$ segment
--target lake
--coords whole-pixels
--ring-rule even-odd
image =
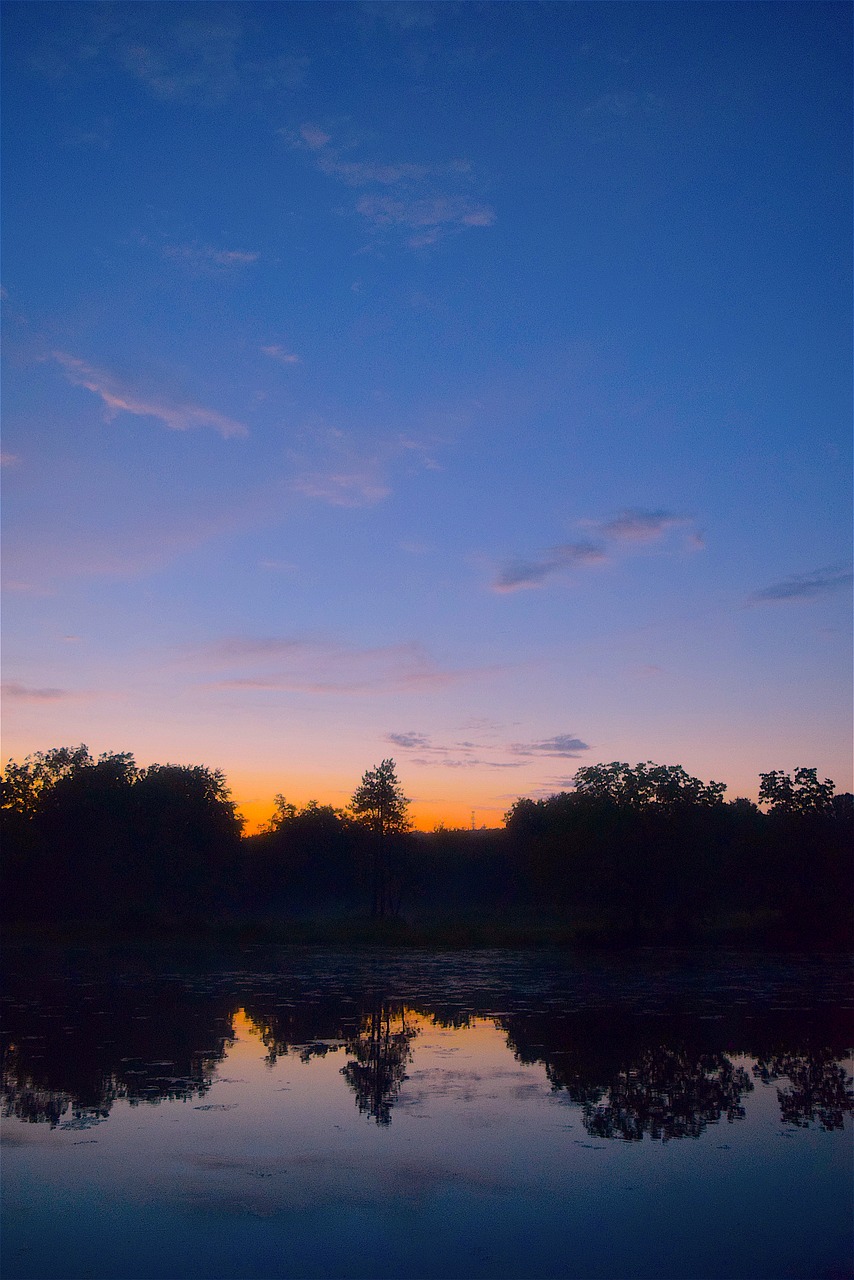
[[[257,1277],[554,1277],[703,1280],[852,1276],[852,990],[846,958],[647,950],[578,956],[560,952],[332,950],[248,947],[226,953],[185,949],[7,951],[3,1001],[3,1273],[5,1280],[96,1277],[112,1280]]]

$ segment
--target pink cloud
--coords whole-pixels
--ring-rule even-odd
[[[649,543],[661,540],[670,530],[690,523],[690,518],[662,510],[646,510],[633,508],[624,510],[610,520],[599,525],[598,529],[603,536],[622,542],[637,543]]]
[[[225,438],[247,435],[246,426],[215,411],[190,403],[173,402],[156,397],[143,398],[123,385],[111,375],[95,368],[81,360],[66,353],[54,351],[51,356],[62,368],[68,381],[98,395],[106,406],[110,418],[122,412],[136,416],[156,418],[171,430],[183,431],[201,427],[212,428]]]

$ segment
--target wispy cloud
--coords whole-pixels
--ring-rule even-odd
[[[59,18],[40,42],[37,38],[30,64],[34,71],[55,80],[69,76],[91,76],[91,67],[99,61],[117,65],[155,99],[166,102],[189,102],[216,107],[238,94],[251,95],[272,93],[278,106],[282,92],[293,92],[303,80],[311,60],[305,56],[258,49],[257,42],[245,40],[239,5],[209,4],[166,5],[128,4],[119,6],[81,5],[68,23]],[[98,135],[82,135],[81,144],[99,145]]]
[[[311,150],[318,151],[324,148],[331,140],[330,136],[317,126],[310,123],[305,123],[299,128],[298,139],[289,134],[287,130],[279,130],[280,134],[293,145],[299,146],[299,140]]]
[[[659,509],[626,508],[606,521],[580,520],[579,527],[589,530],[596,540],[557,545],[530,559],[512,562],[500,570],[492,585],[494,592],[505,593],[539,587],[552,576],[582,567],[590,567],[606,563],[619,553],[624,554],[634,547],[643,548],[663,542],[673,530],[684,530],[684,545],[690,550],[701,550],[705,545],[691,517]]]
[[[441,470],[434,456],[431,443],[401,436],[367,442],[340,428],[320,427],[304,431],[303,449],[291,451],[290,457],[295,473],[290,488],[305,497],[322,501],[334,506],[356,508],[376,505],[392,493],[391,474],[407,460],[409,465],[421,470]]]
[[[110,419],[121,413],[157,419],[171,430],[183,431],[201,427],[213,429],[225,438],[247,435],[247,430],[244,424],[210,409],[189,402],[177,402],[154,396],[138,394],[109,373],[102,371],[71,355],[55,350],[51,356],[62,368],[68,381],[92,392],[100,397],[106,407]]]
[[[554,737],[537,742],[512,744],[511,749],[515,754],[527,756],[540,756],[566,758],[577,758],[584,752],[590,749],[589,745],[577,737],[571,734],[559,734]]]
[[[15,682],[4,682],[0,688],[3,697],[19,701],[42,702],[54,702],[70,698],[75,696],[64,689],[49,687],[38,688],[28,686]]]
[[[372,469],[368,468],[349,471],[336,471],[307,473],[294,480],[292,488],[303,496],[321,500],[331,505],[349,508],[373,506],[391,494],[391,488],[376,477]]]
[[[161,251],[163,257],[181,264],[195,271],[217,271],[249,265],[259,260],[260,254],[256,252],[234,249],[225,249],[195,242],[187,244],[166,244]]]
[[[286,365],[292,365],[301,363],[300,357],[278,344],[272,344],[261,347],[261,352],[277,362]]]
[[[444,668],[417,642],[360,648],[322,637],[230,637],[185,655],[184,661],[196,666],[218,668],[224,672],[220,677],[207,683],[221,689],[273,691],[336,695],[376,695],[437,690],[490,674],[491,668]]]
[[[576,758],[583,752],[589,750],[588,744],[571,734],[561,734],[549,739],[528,743],[513,743],[506,745],[465,740],[448,743],[434,743],[428,734],[413,731],[404,733],[387,733],[385,739],[392,747],[412,753],[411,763],[425,767],[513,769],[525,767],[530,758]]]
[[[550,549],[535,560],[514,562],[502,569],[493,583],[493,590],[500,593],[507,593],[540,586],[549,576],[578,567],[600,564],[607,561],[608,557],[603,545],[588,542],[559,545]]]
[[[391,745],[405,749],[429,749],[430,745],[430,741],[428,735],[417,733],[390,733],[386,735],[386,739]]]
[[[752,593],[748,598],[747,603],[753,605],[812,600],[832,593],[851,588],[853,575],[850,565],[833,565],[805,573],[794,575]]]
[[[622,511],[615,517],[596,526],[603,537],[624,543],[641,543],[646,544],[659,541],[672,529],[693,524],[691,518],[663,510],[648,510],[637,508],[630,508]]]
[[[185,99],[218,102],[223,101],[233,93],[240,83],[239,47],[242,39],[242,29],[234,14],[218,7],[202,6],[198,9],[181,7],[176,12],[177,20],[170,22],[168,30],[159,32],[156,37],[144,29],[125,32],[110,46],[127,70],[157,98],[166,101]]]
[[[349,185],[359,187],[372,185],[393,186],[398,184],[420,182],[432,174],[457,171],[447,167],[440,168],[403,162],[395,164],[387,164],[362,161],[347,161],[340,159],[335,152],[322,151],[317,159],[318,167],[325,173],[338,178]]]
[[[352,188],[363,190],[355,205],[356,211],[377,231],[401,230],[408,234],[407,244],[413,248],[431,245],[450,232],[492,226],[496,219],[495,212],[489,205],[473,197],[470,189],[473,178],[471,164],[463,159],[453,159],[440,163],[425,164],[406,161],[390,162],[355,159],[342,155],[341,148],[332,145],[332,136],[315,123],[305,123],[295,132],[286,128],[279,131],[290,147],[309,151],[320,171]]]
[[[0,452],[0,466],[5,467],[15,467],[20,461],[20,456],[10,452]]]
[[[408,241],[410,247],[421,247],[436,243],[443,232],[451,228],[489,227],[496,221],[494,211],[488,206],[480,205],[462,197],[435,196],[416,198],[405,198],[375,195],[365,195],[358,200],[356,206],[358,212],[376,227],[404,227],[416,232]]]

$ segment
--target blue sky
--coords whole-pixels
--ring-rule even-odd
[[[268,815],[274,791],[344,803],[364,769],[392,754],[419,820],[498,822],[514,796],[558,790],[582,762],[653,759],[727,782],[730,794],[756,795],[759,770],[809,765],[851,787],[851,342],[850,7],[832,4],[8,4],[4,5],[4,732],[7,757],[66,742],[224,767],[250,820]]]

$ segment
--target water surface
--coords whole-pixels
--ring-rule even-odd
[[[223,1277],[664,1277],[682,1280],[852,1276],[851,996],[849,967],[839,959],[649,952],[577,958],[551,952],[414,952],[245,949],[228,955],[153,952],[13,953],[5,983],[3,1215],[5,1280],[57,1277]]]

